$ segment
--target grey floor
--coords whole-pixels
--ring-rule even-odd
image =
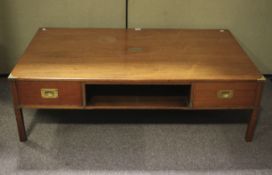
[[[263,107],[253,143],[245,143],[244,138],[246,123],[250,111],[200,111],[196,112],[190,111],[79,111],[57,110],[25,110],[25,119],[29,140],[23,144],[18,141],[16,126],[8,84],[3,77],[0,81],[0,174],[17,174],[21,175],[28,174],[38,175],[43,174],[74,175],[85,174],[141,174],[145,175],[154,174],[250,174],[272,174],[272,83],[267,82],[262,102]]]

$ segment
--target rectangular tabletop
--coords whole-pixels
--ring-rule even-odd
[[[192,30],[170,29],[147,29],[137,30],[131,29],[127,30],[123,29],[63,29],[47,28],[45,29],[39,29],[29,46],[10,75],[12,79],[47,80],[79,80],[102,81],[163,81],[218,80],[256,80],[263,77],[232,35],[228,30]]]

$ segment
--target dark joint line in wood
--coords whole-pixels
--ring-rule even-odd
[[[125,20],[125,26],[127,30],[128,28],[128,0],[126,0],[126,8],[125,6],[126,10],[125,8],[126,13],[125,11],[126,15],[125,13],[126,16],[125,17],[126,22]]]

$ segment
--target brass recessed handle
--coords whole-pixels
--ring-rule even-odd
[[[59,97],[58,93],[58,89],[41,89],[41,97],[45,99],[55,99]]]
[[[219,90],[217,93],[217,97],[220,99],[232,99],[234,95],[234,91],[232,90]]]
[[[143,50],[143,48],[137,47],[131,47],[133,48],[128,48],[128,51],[131,52],[142,52]]]

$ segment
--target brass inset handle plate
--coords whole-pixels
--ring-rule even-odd
[[[41,89],[41,97],[45,99],[55,99],[59,97],[58,90],[59,89]]]
[[[234,95],[234,91],[232,90],[219,90],[217,93],[217,97],[220,99],[232,99]]]
[[[137,47],[131,47],[133,48],[128,48],[128,51],[131,52],[142,52],[143,50],[143,48]]]

